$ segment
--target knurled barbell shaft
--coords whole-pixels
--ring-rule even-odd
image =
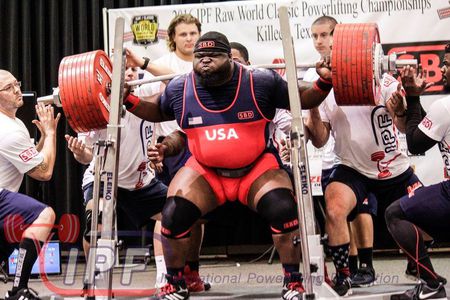
[[[183,73],[180,73],[176,74],[172,74],[164,75],[146,79],[135,80],[127,82],[127,85],[132,86],[140,85],[145,84],[156,82],[169,80],[174,79],[172,78],[185,74]],[[256,68],[277,69],[282,69],[286,68],[284,63],[279,63],[281,64],[258,64],[246,66],[249,68],[256,69]],[[316,64],[311,63],[309,64],[297,64],[297,69],[302,69],[315,68]]]
[[[146,79],[136,80],[131,81],[127,82],[127,85],[132,86],[140,85],[150,83],[162,81],[170,80],[178,76],[183,75],[183,72],[178,74],[172,74],[164,75]],[[246,66],[249,68],[255,69],[259,68],[272,69],[283,69],[287,66],[283,63],[277,64],[258,64]],[[417,66],[417,59],[396,59],[396,67],[401,68],[408,65],[413,66]],[[307,69],[316,67],[316,63],[305,63],[301,64],[296,64],[297,69]],[[385,72],[390,71],[395,71],[393,70],[384,70]]]
[[[145,84],[170,80],[178,76],[183,75],[183,73],[174,73],[165,75],[157,76],[150,78],[130,81],[125,84],[131,86],[135,86]],[[253,69],[259,68],[274,69],[284,69],[286,64],[280,63],[278,64],[258,64],[247,66]],[[54,104],[61,108],[61,103],[55,103],[54,95],[48,95],[46,96],[38,97],[37,100],[38,103],[49,104]],[[417,66],[417,59],[398,59],[396,62],[397,67],[401,68],[408,65]],[[302,64],[297,64],[297,69],[307,69],[316,67],[316,63],[306,63]]]
[[[185,74],[183,73],[173,73],[175,74],[170,74],[153,77],[152,78],[130,81],[126,83],[129,86],[135,86],[145,84],[170,80],[176,77]],[[248,67],[253,69],[257,68],[278,69],[285,69],[285,63],[281,63],[279,64],[260,64],[248,66]],[[61,103],[55,103],[54,95],[48,95],[46,96],[38,97],[37,100],[38,103],[49,104],[54,104],[61,108]],[[297,64],[297,68],[302,69],[314,68],[317,64]]]

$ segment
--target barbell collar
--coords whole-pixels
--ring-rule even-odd
[[[59,91],[59,87],[55,87],[57,88],[53,88],[53,92],[52,95],[48,95],[40,97],[37,98],[37,103],[42,103],[46,105],[54,105],[58,107],[62,107],[61,98],[60,100]]]

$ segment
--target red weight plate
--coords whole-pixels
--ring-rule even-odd
[[[356,104],[360,102],[363,97],[362,86],[361,82],[362,66],[363,62],[362,61],[362,39],[360,38],[363,30],[363,24],[358,24],[356,29],[354,32],[353,39],[356,41],[355,46],[356,67],[354,76],[355,80],[356,94],[354,99],[354,103]]]
[[[377,33],[377,28],[376,24],[371,23],[366,25],[366,29],[368,33],[368,37],[366,41],[367,45],[366,61],[368,66],[367,77],[366,79],[368,88],[368,95],[367,102],[364,104],[374,106],[376,102],[375,100],[376,88],[375,90],[374,64],[373,66],[374,58],[374,46],[376,41]]]
[[[362,72],[362,54],[363,50],[361,46],[362,33],[362,29],[365,24],[354,24],[354,28],[352,34],[352,45],[350,45],[353,49],[355,60],[355,70],[352,78],[354,86],[354,92],[352,100],[352,105],[359,105],[360,101],[363,96],[361,91],[362,87],[362,80],[361,76]]]
[[[344,33],[344,42],[346,46],[343,50],[343,60],[345,64],[344,68],[345,74],[344,78],[345,96],[345,100],[347,104],[351,102],[352,97],[353,93],[353,86],[351,68],[354,59],[351,54],[352,49],[353,47],[353,43],[351,34],[354,27],[352,24],[347,24]]]
[[[375,69],[374,65],[375,59],[374,61],[375,55],[374,51],[375,49],[375,45],[381,42],[380,41],[380,40],[378,28],[377,24],[373,23],[372,25],[371,23],[371,28],[372,38],[371,36],[372,45],[371,50],[372,48],[372,61],[371,65],[372,71],[372,84],[371,105],[377,105],[379,95],[380,91],[380,86],[376,84],[375,75]]]
[[[76,74],[77,74],[76,79],[77,85],[79,88],[78,92],[79,98],[80,106],[82,106],[82,110],[80,113],[85,121],[86,126],[85,130],[89,130],[91,128],[93,120],[92,119],[89,114],[88,100],[86,92],[86,85],[85,80],[83,76],[83,71],[86,63],[86,59],[87,53],[83,53],[79,55]]]
[[[345,34],[347,42],[347,46],[345,50],[345,55],[347,62],[346,67],[347,89],[347,103],[353,102],[352,101],[352,100],[354,93],[354,89],[355,89],[353,79],[352,67],[355,62],[355,58],[352,54],[353,49],[355,45],[355,41],[352,38],[352,34],[355,29],[355,25],[354,24],[350,24],[347,29]]]
[[[85,109],[83,101],[80,97],[81,88],[78,83],[78,75],[80,55],[74,55],[74,57],[71,64],[71,68],[69,73],[71,78],[70,82],[72,86],[72,100],[75,108],[74,112],[74,116],[79,123],[82,130],[85,131],[89,129],[88,125],[88,121],[85,116]]]
[[[352,103],[358,102],[362,95],[361,92],[361,78],[359,77],[361,60],[360,51],[358,47],[358,33],[361,27],[361,24],[355,24],[352,33],[351,37],[352,41],[352,51],[353,63],[351,71],[352,73],[352,78],[353,90]]]
[[[61,216],[59,224],[58,236],[63,243],[75,243],[78,239],[79,234],[80,230],[80,224],[78,216],[77,216],[73,214],[65,214]]]
[[[341,67],[342,64],[341,59],[341,51],[343,46],[342,41],[342,29],[344,25],[340,24],[337,24],[334,33],[333,37],[332,60],[332,78],[334,90],[335,99],[337,104],[340,105],[342,97],[341,95],[342,91],[341,72],[342,68]]]
[[[66,58],[63,58],[60,63],[58,73],[58,78],[59,96],[62,104],[62,108],[64,113],[67,119],[67,114],[68,114],[66,106],[64,105],[66,102],[66,92],[64,76],[65,62]]]
[[[95,51],[90,51],[92,52],[87,53],[86,60],[83,70],[83,75],[85,82],[85,90],[86,98],[88,102],[88,108],[91,113],[94,120],[92,129],[98,129],[103,127],[102,118],[100,114],[96,104],[95,97],[92,95],[91,84],[90,84],[92,80],[90,74],[92,68],[95,55]]]
[[[344,23],[340,29],[338,39],[338,44],[339,46],[337,50],[338,66],[338,70],[339,74],[338,79],[338,94],[336,97],[336,101],[339,103],[345,103],[345,91],[343,83],[343,65],[342,55],[343,49],[345,46],[343,39],[343,30],[345,30],[345,25]]]
[[[91,78],[90,74],[92,67],[93,61],[94,51],[90,51],[92,52],[85,53],[86,55],[84,59],[85,60],[84,64],[82,68],[82,73],[84,85],[84,91],[86,102],[86,110],[90,112],[89,118],[93,120],[91,120],[91,125],[89,129],[90,130],[96,129],[99,125],[100,120],[95,108],[93,105],[93,97],[91,92],[91,85],[93,78]]]
[[[340,62],[339,66],[339,70],[340,74],[339,77],[339,103],[342,105],[347,105],[348,97],[348,91],[347,84],[348,86],[347,73],[347,69],[346,71],[347,66],[346,49],[349,45],[347,43],[346,32],[350,24],[343,24],[343,25],[340,31],[339,44],[340,45],[338,53],[338,57]]]
[[[370,24],[366,24],[365,27],[365,37],[364,41],[365,45],[365,57],[364,55],[365,64],[367,65],[367,69],[366,76],[364,79],[365,84],[366,88],[365,93],[366,91],[366,96],[364,99],[366,104],[370,104],[372,101],[371,96],[373,96],[372,80],[373,76],[373,65],[372,60],[373,62],[372,38],[372,34]]]
[[[85,65],[85,59],[87,55],[88,57],[88,53],[84,53],[80,55],[77,66],[77,81],[78,85],[80,88],[79,90],[80,100],[82,100],[82,105],[83,107],[82,112],[82,116],[86,123],[86,130],[89,131],[96,126],[95,125],[96,120],[93,114],[88,105],[89,101],[88,97],[85,95],[86,87],[86,83],[83,77],[82,76],[82,70]]]
[[[340,32],[340,39],[339,37],[340,45],[339,58],[340,62],[339,66],[340,74],[339,78],[340,80],[340,89],[339,94],[340,100],[339,100],[343,105],[347,105],[348,98],[347,96],[348,92],[347,85],[347,75],[346,68],[347,62],[345,54],[346,50],[346,49],[349,45],[347,43],[346,36],[345,34],[348,27],[348,24],[343,24],[342,28]]]
[[[76,66],[78,59],[78,55],[73,55],[71,62],[68,68],[68,73],[69,83],[72,91],[71,95],[71,99],[73,118],[77,124],[79,129],[80,130],[84,131],[86,127],[85,121],[82,117],[82,104],[79,98],[78,91],[79,89],[77,85],[76,78],[76,70],[77,66]]]
[[[95,129],[101,129],[106,127],[107,123],[103,115],[98,98],[98,92],[100,84],[98,80],[99,80],[98,75],[96,72],[95,63],[97,55],[97,51],[93,51],[91,55],[89,68],[90,84],[89,88],[90,94],[90,104],[95,113],[98,117],[98,128]]]
[[[335,99],[338,91],[338,74],[339,76],[337,69],[338,67],[337,50],[339,46],[337,39],[338,38],[339,24],[337,24],[334,31],[333,39],[333,43],[331,57],[331,69],[332,75],[333,91],[335,95]]]
[[[80,99],[82,102],[82,117],[86,123],[86,130],[89,131],[93,128],[95,128],[97,120],[96,119],[93,110],[90,109],[89,104],[90,103],[89,98],[86,93],[86,84],[90,84],[83,77],[83,70],[86,65],[86,59],[89,55],[89,53],[84,53],[80,55],[77,66],[77,85],[80,87],[79,92]]]
[[[68,122],[70,126],[74,131],[79,132],[80,128],[79,122],[76,120],[74,112],[76,109],[72,100],[73,93],[72,89],[70,73],[71,63],[73,59],[73,56],[69,56],[64,58],[62,62],[63,66],[62,80],[59,84],[60,89],[63,89],[64,93],[64,99],[62,99],[62,105]]]
[[[101,84],[99,81],[99,77],[96,71],[95,63],[98,51],[94,51],[90,53],[89,71],[88,69],[89,81],[89,85],[88,90],[90,103],[89,104],[91,108],[94,112],[97,117],[97,124],[95,129],[105,128],[107,123],[102,113],[100,105],[98,98],[98,91],[101,90]]]
[[[109,111],[107,108],[110,104],[110,96],[107,92],[107,86],[111,83],[112,79],[112,66],[110,61],[106,54],[102,51],[98,51],[96,55],[94,66],[96,73],[100,74],[102,79],[101,85],[101,89],[97,92],[100,107],[104,118],[107,123],[109,122]]]
[[[361,37],[362,41],[361,46],[362,71],[360,76],[361,80],[361,90],[363,94],[363,96],[360,100],[360,105],[367,102],[368,95],[367,74],[369,66],[368,67],[367,58],[367,53],[368,51],[367,46],[367,42],[368,36],[366,25],[364,25],[362,29]]]

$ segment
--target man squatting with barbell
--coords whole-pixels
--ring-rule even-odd
[[[298,216],[292,185],[288,175],[280,166],[281,162],[273,149],[267,148],[267,127],[274,115],[276,108],[289,109],[288,85],[275,71],[261,69],[249,70],[232,61],[230,45],[227,38],[219,32],[207,32],[196,42],[193,72],[177,77],[170,82],[162,95],[152,102],[142,101],[131,93],[123,100],[129,111],[146,120],[157,122],[175,119],[186,134],[189,148],[192,154],[184,167],[179,170],[170,184],[167,201],[162,212],[162,237],[169,284],[151,299],[189,299],[189,293],[186,288],[183,273],[190,229],[199,218],[225,202],[238,200],[263,216],[270,224],[274,243],[279,253],[285,277],[282,299],[302,299],[303,292],[302,276],[299,272],[300,252],[292,242],[298,231]],[[320,104],[331,89],[331,73],[326,60],[317,63],[317,71],[321,77],[314,83],[299,82],[299,90],[303,108],[311,108]],[[159,149],[167,156],[174,150],[174,145],[166,144]]]
[[[0,204],[0,227],[3,235],[0,239],[1,256],[9,257],[14,248],[6,241],[12,239],[6,235],[10,229],[4,228],[7,219],[14,215],[20,216],[27,227],[20,240],[17,267],[12,289],[6,293],[5,299],[37,299],[37,293],[27,287],[32,268],[44,243],[48,237],[55,221],[55,214],[52,208],[28,196],[17,192],[25,174],[39,181],[48,181],[52,176],[56,153],[56,131],[60,115],[54,116],[54,107],[41,104],[36,105],[36,112],[39,119],[33,121],[41,133],[41,138],[37,146],[32,143],[28,130],[20,119],[16,118],[17,109],[24,105],[20,88],[20,82],[8,71],[0,70]],[[0,257],[2,261],[4,257]]]

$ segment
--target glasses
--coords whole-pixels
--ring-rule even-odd
[[[12,89],[14,89],[14,87],[18,87],[20,90],[21,84],[21,82],[19,81],[15,81],[17,82],[12,83],[1,89],[0,88],[0,92],[4,91],[8,91]]]

